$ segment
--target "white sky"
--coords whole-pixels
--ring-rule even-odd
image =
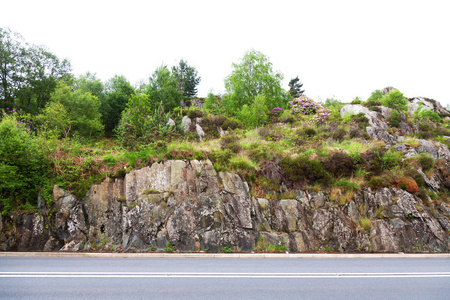
[[[118,1],[80,0],[76,1],[22,0],[0,0],[0,26],[18,32],[30,43],[45,45],[60,58],[69,58],[76,75],[91,71],[104,81],[117,74],[126,76],[132,84],[147,79],[160,64],[172,66],[182,58],[197,69],[202,80],[199,86],[199,96],[205,96],[211,88],[215,93],[224,93],[224,78],[232,72],[232,62],[238,62],[247,50],[255,49],[268,56],[275,69],[285,75],[283,85],[287,89],[289,80],[298,75],[308,96],[321,101],[331,96],[347,103],[358,96],[365,100],[373,90],[393,85],[409,97],[423,96],[439,100],[445,107],[450,101],[450,0],[400,0],[352,1],[348,0],[312,1],[252,1],[248,0],[226,1],[148,1],[130,0]]]

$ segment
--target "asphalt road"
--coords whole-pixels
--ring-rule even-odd
[[[255,259],[155,258],[36,258],[0,257],[0,299],[228,299],[415,299],[450,299],[450,259]]]

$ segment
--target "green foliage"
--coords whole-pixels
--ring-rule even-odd
[[[43,116],[46,121],[47,126],[52,129],[57,131],[62,135],[67,137],[71,131],[72,135],[76,133],[85,137],[90,137],[97,136],[103,132],[103,126],[101,123],[101,115],[99,110],[100,106],[100,102],[97,97],[93,96],[90,92],[85,92],[81,89],[73,91],[67,84],[60,83],[52,94],[51,96],[51,100],[46,107],[43,113]],[[57,112],[60,112],[66,120],[62,120],[62,116],[56,115]]]
[[[188,65],[187,62],[181,59],[178,65],[172,68],[172,72],[177,81],[178,85],[178,90],[186,97],[194,97],[197,93],[197,85],[201,82],[201,78],[198,74],[197,70],[193,67]]]
[[[167,241],[166,246],[164,249],[165,252],[173,252],[174,250],[174,246],[169,242],[171,241]]]
[[[0,198],[2,205],[1,209],[3,215],[8,215],[15,205],[30,203],[35,204],[37,201],[38,190],[43,184],[47,174],[49,162],[44,154],[42,146],[37,138],[33,137],[20,123],[18,123],[15,117],[5,116],[0,122]]]
[[[381,98],[381,104],[384,106],[400,111],[407,111],[408,107],[408,101],[399,90],[392,90]]]
[[[360,98],[358,97],[357,97],[353,100],[352,100],[351,104],[362,104],[362,102]]]
[[[227,245],[223,247],[222,247],[220,251],[223,252],[227,253],[231,253],[232,251],[231,247],[229,246],[231,245]]]
[[[383,171],[392,169],[395,167],[400,165],[402,160],[403,156],[402,152],[398,151],[397,152],[387,151],[382,148],[374,148],[376,149],[371,149],[361,154],[361,163],[364,167],[367,172],[372,175],[380,175]]]
[[[419,161],[421,166],[422,166],[423,171],[427,171],[434,167],[434,159],[427,153],[420,153],[418,156]]]
[[[244,104],[241,110],[237,114],[236,118],[244,124],[246,128],[252,128],[263,125],[268,121],[268,117],[269,111],[267,104],[267,100],[265,96],[261,94],[256,96],[254,100],[250,105]]]
[[[149,80],[149,84],[145,87],[145,93],[149,95],[149,99],[151,99],[151,107],[153,111],[158,108],[161,103],[165,111],[169,112],[176,108],[180,106],[181,101],[183,97],[183,93],[179,89],[178,81],[174,74],[165,66],[160,66],[162,67],[157,68]]]
[[[401,120],[401,116],[399,112],[396,110],[391,110],[389,113],[388,121],[391,126],[399,128]]]
[[[291,79],[288,85],[289,87],[289,93],[294,99],[300,97],[304,92],[304,90],[302,90],[303,83],[301,83],[298,77],[298,76],[295,78]]]
[[[340,109],[344,104],[339,100],[332,98],[327,98],[325,102],[323,103],[323,107],[331,109]]]
[[[19,34],[13,33],[8,29],[0,28],[0,78],[2,79],[0,83],[0,98],[9,103],[15,103],[35,109],[43,108],[50,99],[50,95],[56,87],[58,81],[70,79],[70,63],[66,60],[61,60],[48,50],[42,47],[27,44]]]
[[[366,103],[369,105],[375,105],[379,101],[383,98],[383,94],[381,90],[376,90],[372,92],[370,97],[368,98]]]
[[[210,92],[205,99],[203,109],[210,113],[217,114],[223,113],[222,112],[223,108],[221,107],[220,102],[220,98],[216,96],[211,92]]]
[[[310,157],[303,155],[299,155],[298,157],[294,158],[287,157],[280,161],[279,164],[282,169],[285,176],[291,181],[297,183],[311,184],[317,181],[320,181],[328,179],[328,174],[326,174],[324,167],[319,159]]]
[[[270,108],[277,107],[285,107],[287,98],[287,94],[281,87],[281,81],[284,77],[279,73],[272,71],[272,64],[266,56],[255,50],[248,51],[238,64],[233,64],[233,72],[225,79],[225,87],[230,96],[223,100],[226,107],[226,112],[232,115],[236,114],[244,105],[250,106],[255,100],[257,95],[265,94],[266,100],[266,106]]]
[[[135,93],[134,89],[124,76],[117,76],[117,75],[112,78],[106,82],[105,87],[105,92],[103,97],[98,99],[102,100],[101,101],[101,105],[102,121],[105,127],[105,132],[109,134],[112,132],[119,122],[121,117],[122,112],[126,107],[129,100]]]
[[[63,104],[59,102],[49,102],[43,111],[42,117],[44,118],[47,129],[53,132],[56,137],[62,137],[67,138],[72,129],[73,121],[69,118],[69,114]]]
[[[359,223],[362,228],[366,231],[369,231],[371,228],[371,220],[368,218],[361,217],[359,220]]]
[[[152,114],[151,111],[152,102],[146,94],[134,94],[131,98],[122,114],[122,118],[116,129],[117,136],[122,145],[127,147],[134,148],[138,146],[138,144],[153,142],[161,138],[168,138],[172,135],[181,132],[181,115],[178,115],[172,123],[169,121],[170,117],[170,113],[165,113],[162,104]]]
[[[441,121],[441,117],[436,112],[426,109],[422,110],[420,106],[419,105],[419,109],[415,111],[415,118],[420,122],[424,121],[422,120],[424,119],[428,119],[433,121],[437,123],[440,123]]]

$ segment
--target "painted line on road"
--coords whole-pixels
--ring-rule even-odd
[[[144,272],[132,273],[134,272],[0,272],[0,277],[19,278],[441,278],[445,277],[450,278],[450,272],[428,272],[406,273],[203,273],[165,272],[154,273]]]
[[[190,258],[197,259],[204,258],[239,259],[237,258],[254,259],[396,259],[400,258],[405,259],[411,258],[418,259],[433,258],[446,259],[450,259],[450,253],[361,253],[357,254],[343,253],[334,254],[330,253],[325,254],[303,253],[215,253],[106,253],[84,252],[0,252],[0,257],[54,257],[103,258]]]

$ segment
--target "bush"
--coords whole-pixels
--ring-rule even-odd
[[[401,116],[399,112],[395,110],[391,110],[389,114],[388,121],[391,126],[394,127],[398,128],[400,125],[401,120]]]
[[[418,158],[421,165],[423,171],[427,171],[434,167],[434,159],[427,153],[420,153]]]
[[[233,152],[234,153],[238,153],[241,151],[241,147],[239,144],[239,139],[237,135],[233,133],[229,134],[227,134],[223,136],[220,140],[221,148],[223,150],[229,150]]]
[[[419,191],[419,188],[417,183],[413,178],[409,177],[402,177],[396,180],[398,187],[411,193],[414,193]]]
[[[197,109],[192,109],[194,110],[184,110],[183,114],[187,115],[190,119],[202,118],[204,116],[203,112]]]
[[[268,120],[269,110],[267,106],[267,101],[265,95],[257,95],[251,105],[249,106],[245,104],[240,111],[236,115],[237,119],[241,121],[245,126],[247,128],[252,128],[266,124]]]
[[[119,140],[124,147],[134,148],[141,144],[147,144],[163,138],[170,140],[171,137],[178,135],[181,131],[181,115],[179,115],[174,119],[172,125],[169,121],[170,117],[170,113],[165,113],[162,104],[152,115],[151,113],[150,104],[151,106],[150,100],[147,95],[143,94],[138,95],[133,95],[128,104],[127,105],[127,109],[123,111],[121,121],[115,130],[116,133]]]
[[[351,103],[352,104],[361,104],[362,103],[361,98],[360,100],[357,96]]]
[[[292,112],[307,115],[315,114],[319,109],[323,109],[322,105],[319,104],[310,98],[304,95],[303,95],[298,98],[292,101],[289,101],[290,109],[291,107]]]
[[[308,127],[304,128],[301,132],[301,136],[302,135],[309,137],[312,137],[316,135],[317,133],[315,129],[310,127]]]
[[[278,163],[282,167],[285,178],[289,180],[291,184],[295,186],[303,184],[311,184],[317,181],[323,181],[329,180],[329,176],[325,171],[324,167],[319,159],[311,158],[305,155],[301,155],[293,159],[289,157],[285,158]]]
[[[396,166],[400,165],[402,157],[402,152],[395,152],[387,151],[382,148],[377,148],[375,149],[371,149],[361,154],[361,164],[370,175],[379,175],[385,170],[390,170]]]
[[[348,154],[343,151],[332,151],[327,159],[324,163],[324,166],[327,171],[328,172],[335,177],[349,176],[354,172],[355,168],[352,158]]]
[[[339,128],[334,131],[333,130],[332,137],[335,141],[336,140],[340,141],[341,140],[346,136],[347,132],[347,131],[342,128]]]
[[[42,187],[48,171],[49,161],[44,154],[42,145],[20,124],[17,121],[15,117],[5,116],[0,123],[0,196],[2,215],[8,215],[14,206],[27,203],[36,204],[38,194],[38,190]]]
[[[434,121],[434,122],[439,123],[441,122],[441,117],[437,113],[430,110],[424,109],[426,110],[421,111],[420,114],[420,122],[423,118],[427,118]]]
[[[381,104],[384,106],[400,111],[407,111],[408,107],[408,101],[399,90],[393,90],[392,91],[385,95],[381,100]]]
[[[359,113],[355,115],[352,115],[352,119],[353,121],[362,125],[365,127],[366,126],[369,124],[369,120],[365,115],[364,113]]]

